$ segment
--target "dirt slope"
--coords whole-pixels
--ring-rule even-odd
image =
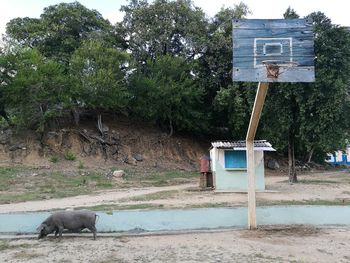
[[[200,156],[208,153],[209,143],[201,141],[196,138],[176,134],[171,137],[154,125],[137,120],[135,122],[125,118],[108,117],[103,117],[103,134],[99,131],[96,121],[92,119],[86,119],[81,121],[79,127],[69,124],[60,124],[58,128],[53,128],[48,130],[43,137],[42,141],[39,140],[38,135],[33,132],[27,131],[18,133],[11,129],[4,129],[0,130],[0,165],[19,164],[49,168],[53,165],[51,161],[54,155],[64,160],[68,152],[72,153],[76,158],[91,167],[95,167],[119,165],[160,168],[190,170],[196,169]],[[63,169],[65,165],[71,165],[60,162]]]

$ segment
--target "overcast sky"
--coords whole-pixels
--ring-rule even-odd
[[[247,18],[282,18],[284,11],[290,6],[302,17],[307,15],[315,11],[320,11],[330,18],[334,24],[345,26],[350,26],[350,18],[347,0],[241,0],[194,0],[195,5],[202,8],[209,16],[213,16],[219,11],[221,7],[232,7],[240,2],[246,3],[253,13]],[[39,17],[42,12],[44,7],[63,2],[73,2],[75,1],[55,0],[0,0],[0,34],[5,32],[6,23],[13,18],[20,17]],[[114,23],[121,20],[123,15],[119,10],[121,5],[125,5],[128,0],[80,0],[79,2],[89,8],[98,10],[104,17]]]

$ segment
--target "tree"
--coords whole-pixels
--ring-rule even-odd
[[[105,40],[112,40],[111,36],[113,29],[110,23],[102,17],[100,13],[95,10],[90,10],[76,1],[72,3],[62,3],[45,8],[39,19],[25,17],[12,19],[7,25],[6,32],[9,38],[13,39],[24,46],[37,48],[44,56],[52,58],[67,65],[70,57],[75,50],[80,47],[82,41],[95,37],[101,38]]]
[[[336,149],[345,143],[348,134],[349,120],[346,116],[349,111],[349,98],[348,93],[350,68],[349,64],[350,56],[348,49],[350,42],[349,33],[342,28],[332,25],[330,20],[321,13],[314,13],[309,16],[314,20],[316,64],[316,83],[297,83],[293,84],[283,83],[271,85],[262,122],[265,136],[269,138],[280,149],[288,148],[289,164],[289,182],[297,182],[297,176],[295,168],[295,160],[296,156],[310,162],[315,151],[320,156],[324,157],[327,151]],[[296,13],[289,8],[286,13],[295,17]]]
[[[114,48],[106,46],[100,41],[92,40],[86,42],[78,49],[74,53],[71,60],[70,71],[72,83],[72,88],[70,97],[72,98],[72,107],[88,110],[90,109],[95,110],[99,113],[102,111],[122,111],[126,109],[129,99],[129,94],[125,86],[125,77],[129,59],[129,55]]]
[[[125,12],[124,20],[117,24],[117,32],[123,36],[125,47],[130,50],[133,56],[137,62],[143,63],[149,59],[155,59],[159,55],[181,55],[187,58],[193,58],[204,50],[202,43],[206,33],[207,22],[204,13],[200,8],[194,7],[191,1],[187,0],[178,0],[174,1],[164,0],[154,0],[151,5],[146,1],[140,1],[132,0],[127,6],[123,6],[121,10]]]
[[[64,107],[66,97],[65,96],[67,88],[67,81],[63,73],[63,68],[57,62],[50,60],[44,58],[37,49],[18,49],[16,53],[8,53],[5,59],[8,64],[8,69],[11,68],[8,75],[9,77],[5,85],[2,84],[3,98],[6,102],[5,106],[9,108],[17,121],[17,123],[26,127],[34,128],[41,133],[44,131],[47,121],[53,117],[58,116]]]
[[[232,19],[238,19],[243,18],[251,12],[245,3],[241,3],[231,8],[222,8],[214,17],[211,21],[205,39],[205,48],[203,54],[198,59],[198,76],[205,91],[204,105],[206,105],[207,111],[213,114],[212,123],[213,126],[227,126],[228,122],[230,128],[240,129],[243,127],[238,127],[230,124],[241,122],[240,116],[234,114],[230,115],[234,111],[228,112],[222,107],[230,106],[228,101],[223,101],[223,94],[227,98],[228,93],[232,94],[237,94],[242,102],[246,101],[244,90],[243,86],[236,83],[232,85]],[[242,104],[237,104],[238,97],[235,103],[235,110],[243,112],[246,108],[240,108]],[[241,133],[236,134],[237,129],[233,134],[234,137],[240,137]],[[232,87],[235,91],[229,91]],[[245,103],[242,106],[245,107]]]
[[[166,124],[169,128],[169,136],[172,136],[174,130],[186,130],[194,132],[201,131],[206,129],[206,121],[201,109],[202,103],[203,91],[198,85],[198,81],[195,76],[191,71],[193,66],[185,58],[174,56],[167,55],[159,56],[155,61],[148,60],[146,66],[142,68],[138,68],[136,72],[130,77],[130,87],[133,93],[133,97],[132,104],[134,105],[133,109],[135,113],[151,120],[156,121],[161,124]]]

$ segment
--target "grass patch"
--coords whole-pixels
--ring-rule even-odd
[[[50,161],[53,163],[57,163],[59,160],[59,156],[57,155],[53,155],[52,157],[51,155]]]
[[[257,201],[257,205],[259,206],[263,206],[272,205],[270,206],[277,205],[315,205],[334,206],[344,205],[345,206],[350,205],[350,199],[339,199],[329,200],[317,199],[313,199],[311,200],[286,200],[266,201]]]
[[[68,174],[64,174],[60,172],[47,172],[41,173],[28,169],[4,168],[0,166],[0,203],[7,203],[20,202],[34,200],[41,200],[55,198],[60,198],[84,194],[88,194],[93,191],[113,188],[115,185],[114,181],[100,173],[88,173],[84,174],[78,173]]]
[[[329,180],[324,180],[310,179],[312,180],[308,179],[301,179],[300,181],[299,179],[297,183],[292,183],[295,184],[308,184],[313,185],[330,184],[335,184],[339,183],[339,181]],[[289,181],[287,180],[283,180],[285,181],[281,181],[281,183],[289,183]]]
[[[78,169],[84,169],[85,167],[84,168],[84,163],[81,161],[79,161]]]
[[[311,180],[307,179],[309,180],[302,179],[304,180],[299,180],[299,182],[297,183],[304,184],[335,184],[339,183],[339,182],[332,180]]]
[[[135,184],[135,183],[141,186],[163,186],[180,184],[189,182],[190,181],[194,178],[199,176],[197,172],[174,171],[165,171],[167,172],[152,173],[145,175],[139,176],[141,175],[133,175],[129,173],[127,173],[125,178],[127,182],[132,183],[130,184]]]
[[[160,204],[161,205],[144,203],[142,204],[120,205],[116,204],[103,205],[99,205],[86,207],[78,207],[74,209],[86,209],[94,211],[104,212],[108,214],[112,214],[114,210],[130,210],[153,209],[157,209],[164,208],[164,206]]]
[[[108,214],[112,214],[114,210],[132,210],[153,209],[167,209],[170,207],[165,207],[164,205],[160,204],[140,203],[142,204],[135,204],[125,205],[119,204],[99,205],[87,207],[83,207],[75,208],[76,209],[88,209],[94,211],[104,212]],[[221,202],[223,203],[210,203],[196,204],[184,207],[171,207],[171,209],[181,209],[202,208],[210,208],[231,207],[235,207],[231,204],[226,202]],[[242,206],[242,204],[239,205]]]
[[[32,244],[19,244],[13,245],[6,241],[1,241],[0,239],[0,251],[8,250],[11,249],[28,248],[35,246]]]
[[[40,170],[28,167],[0,167],[0,204],[11,203],[35,200],[42,200],[56,198],[61,198],[86,194],[101,190],[115,188],[160,186],[175,185],[190,182],[193,178],[198,176],[198,172],[171,171],[158,173],[140,174],[126,173],[126,178],[122,181],[117,181],[110,177],[106,176],[107,171],[83,171],[84,164],[80,162],[78,171],[64,171],[60,172],[56,171]],[[147,195],[140,197],[136,197],[131,201],[144,201],[169,198],[173,196],[177,193],[165,191],[159,193]]]
[[[130,198],[121,199],[120,202],[137,201],[141,201],[145,202],[146,201],[157,200],[168,199],[175,196],[179,191],[177,190],[170,190],[168,191],[161,191],[149,194],[148,194],[137,196]]]
[[[65,154],[64,156],[66,160],[73,161],[77,160],[76,159],[76,157],[75,153],[70,150],[68,150]]]

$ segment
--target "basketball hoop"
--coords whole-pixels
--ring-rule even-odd
[[[265,60],[261,63],[266,66],[267,78],[269,78],[278,79],[279,75],[280,75],[284,72],[279,69],[286,68],[296,67],[298,66],[298,62],[279,60]]]

